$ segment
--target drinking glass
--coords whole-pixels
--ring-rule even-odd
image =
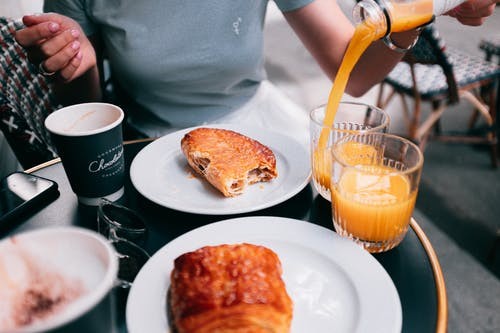
[[[370,252],[384,252],[397,246],[403,239],[407,231],[414,208],[423,164],[423,156],[418,146],[406,139],[398,136],[382,133],[362,133],[345,136],[335,143],[332,149],[332,170],[331,179],[333,224],[338,234],[350,238]]]
[[[331,148],[334,143],[341,138],[351,133],[370,132],[387,132],[389,128],[390,119],[387,113],[383,110],[372,105],[354,102],[341,102],[336,112],[333,127],[328,127],[324,125],[324,121],[326,109],[326,105],[319,106],[310,112],[310,138],[311,160],[312,173],[313,183],[316,189],[322,197],[330,201],[331,200],[330,187],[331,161]]]
[[[140,246],[144,246],[147,235],[146,225],[143,219],[134,211],[129,208],[113,202],[104,198],[101,198],[97,211],[98,231],[108,239],[124,239],[132,242]]]
[[[114,291],[116,300],[116,314],[119,322],[124,321],[125,308],[126,302],[130,288],[140,270],[149,259],[149,254],[142,247],[145,243],[147,235],[147,229],[144,220],[134,211],[128,208],[101,197],[97,211],[97,215],[98,231],[108,239],[115,249],[119,264],[118,273],[118,282]]]
[[[122,283],[122,287],[129,288],[141,268],[150,257],[148,253],[140,246],[144,244],[147,230],[145,223],[136,212],[124,206],[115,203],[101,197],[97,212],[98,231],[109,240],[116,250],[119,260],[119,270],[118,275]]]

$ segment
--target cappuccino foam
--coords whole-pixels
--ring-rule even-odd
[[[85,293],[85,287],[80,279],[68,277],[49,265],[32,253],[16,243],[15,238],[11,238],[3,247],[0,256],[0,332],[9,331],[28,326],[35,326],[50,320],[60,314],[72,303]]]

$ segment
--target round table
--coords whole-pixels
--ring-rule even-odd
[[[416,221],[412,219],[410,229],[402,243],[395,249],[374,256],[388,272],[396,287],[400,297],[403,315],[403,332],[447,332],[447,299],[444,279],[437,256],[429,240]],[[270,208],[256,212],[245,214],[219,216],[197,215],[172,210],[158,205],[145,198],[134,189],[128,173],[131,163],[136,154],[152,140],[149,139],[126,142],[125,147],[126,176],[125,196],[118,202],[141,213],[146,221],[149,233],[145,246],[146,250],[152,255],[164,245],[181,234],[208,223],[236,217],[261,215],[287,217],[311,222],[332,229],[330,202],[319,196],[310,183],[301,192],[285,202]],[[50,226],[74,225],[97,230],[96,208],[79,205],[76,197],[72,192],[60,160],[55,159],[26,171],[57,181],[59,186],[60,196],[46,207],[31,215],[22,223],[0,235],[2,237],[28,230]],[[120,331],[126,331],[123,315],[119,317]]]

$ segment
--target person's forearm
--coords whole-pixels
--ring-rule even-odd
[[[66,105],[88,102],[95,102],[102,101],[102,91],[100,83],[98,67],[94,66],[81,76],[70,82],[64,82],[56,80],[54,85],[56,97],[61,104]]]
[[[354,27],[341,10],[336,1],[328,0],[317,0],[297,10],[285,13],[285,17],[290,25],[327,75],[334,82],[346,51],[355,31]],[[358,63],[351,72],[346,89],[347,93],[353,96],[361,96],[373,86],[384,79],[384,78],[401,58],[403,54],[391,50],[381,41],[375,41],[361,56]],[[392,38],[395,44],[402,48],[412,44],[418,33],[414,31],[393,34]]]
[[[346,92],[353,96],[357,97],[361,96],[365,93],[372,87],[381,81],[403,57],[405,53],[399,53],[390,49],[380,40],[373,43],[363,54],[351,73],[350,79],[347,87]],[[402,48],[405,48],[413,43],[419,34],[419,32],[414,30],[406,32],[392,34],[391,38],[396,45]]]

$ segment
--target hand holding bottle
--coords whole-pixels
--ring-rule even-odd
[[[500,0],[469,0],[456,7],[446,13],[446,15],[456,18],[460,23],[467,25],[474,26],[478,26],[484,23],[487,17],[491,16],[495,9],[496,4],[500,2]]]

